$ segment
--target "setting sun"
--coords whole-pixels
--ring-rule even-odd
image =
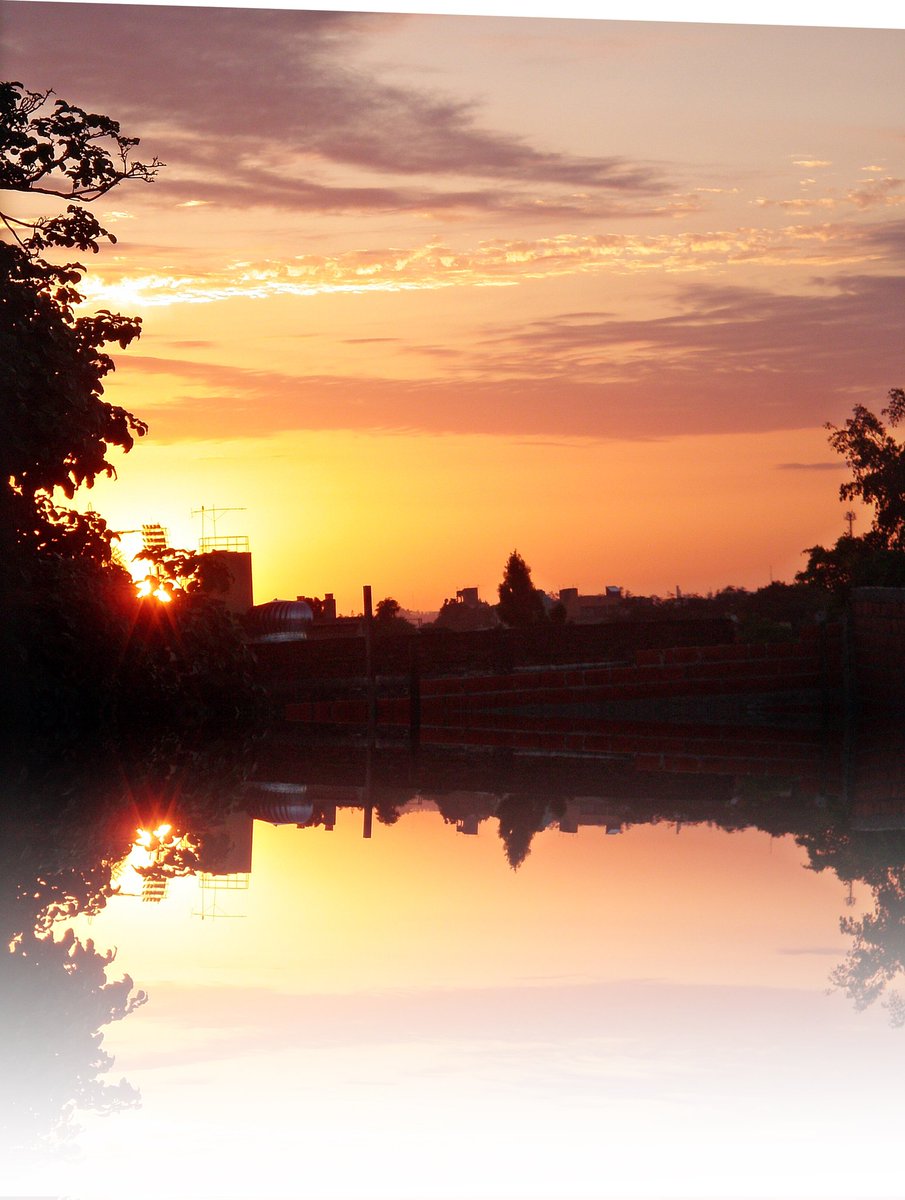
[[[136,581],[136,593],[139,598],[153,597],[163,604],[170,604],[173,599],[171,592],[155,577],[149,576]]]

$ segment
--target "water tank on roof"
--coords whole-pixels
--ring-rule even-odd
[[[298,600],[274,600],[268,603],[253,606],[249,611],[246,620],[246,627],[251,640],[263,642],[298,640],[306,638],[313,621],[312,609],[306,602]]]

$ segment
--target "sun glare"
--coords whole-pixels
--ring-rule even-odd
[[[136,581],[136,593],[139,598],[153,597],[163,604],[172,603],[173,596],[155,576],[148,576],[143,579]]]
[[[139,828],[136,832],[135,845],[146,849],[150,849],[153,843],[161,844],[167,836],[172,830],[172,825],[163,823],[152,831]]]
[[[149,876],[158,877],[190,873],[171,862],[173,855],[179,856],[186,852],[196,853],[198,845],[189,834],[176,832],[170,823],[163,822],[153,828],[137,828],[130,850],[112,871],[118,895],[134,895],[144,894],[146,882]]]

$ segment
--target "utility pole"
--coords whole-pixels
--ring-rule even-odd
[[[377,704],[376,699],[376,683],[374,665],[372,591],[371,586],[365,584],[363,593],[365,652],[365,662],[367,682],[368,722],[368,736],[369,744],[373,741],[376,729]]]

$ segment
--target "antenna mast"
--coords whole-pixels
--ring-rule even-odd
[[[248,550],[248,537],[230,537],[220,538],[217,534],[217,521],[224,514],[229,512],[246,511],[245,507],[210,507],[203,506],[191,510],[191,517],[201,516],[201,537],[199,543],[199,552],[204,553],[214,549]],[[207,533],[209,525],[211,532]]]

